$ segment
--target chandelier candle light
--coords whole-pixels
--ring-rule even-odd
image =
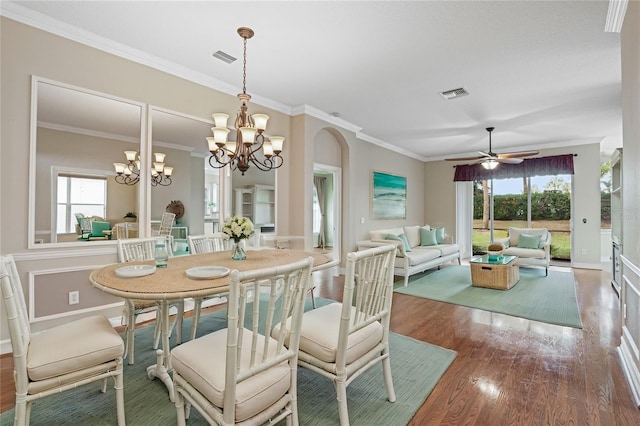
[[[136,151],[124,151],[128,163],[114,163],[116,174],[115,181],[120,184],[133,185],[137,184],[140,179],[141,161]],[[171,178],[173,171],[173,167],[166,166],[164,162],[166,155],[162,153],[154,153],[155,160],[151,172],[151,185],[155,187],[156,185],[169,186],[172,182]]]
[[[246,50],[247,40],[254,35],[253,29],[242,27],[236,31],[243,38],[244,48],[243,77],[243,92],[237,95],[241,103],[240,110],[237,114],[234,125],[236,130],[235,141],[227,141],[230,130],[226,127],[229,115],[224,113],[218,113],[212,114],[215,126],[211,129],[214,137],[207,137],[208,148],[212,155],[209,158],[209,164],[215,168],[221,168],[227,165],[233,170],[239,169],[244,174],[252,164],[262,171],[267,171],[278,168],[283,164],[283,159],[280,155],[285,137],[272,136],[267,139],[264,134],[269,116],[265,114],[248,114],[248,103],[251,97],[246,91]],[[262,149],[263,160],[255,155]]]

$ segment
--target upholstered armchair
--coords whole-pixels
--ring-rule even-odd
[[[76,217],[78,224],[77,232],[78,234],[78,240],[95,240],[99,239],[101,240],[108,239],[108,236],[102,231],[107,231],[111,230],[111,223],[96,217],[87,217],[80,213],[76,213]]]
[[[508,237],[503,239],[496,239],[496,242],[501,242],[505,247],[502,255],[509,255],[518,256],[518,264],[521,266],[536,266],[545,268],[545,275],[548,275],[548,269],[550,262],[550,256],[551,234],[546,228],[520,228],[510,227],[508,231]]]

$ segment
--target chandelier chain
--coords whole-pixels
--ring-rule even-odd
[[[247,94],[246,93],[246,75],[247,55],[247,38],[244,38],[243,41],[244,46],[243,53],[243,93]]]

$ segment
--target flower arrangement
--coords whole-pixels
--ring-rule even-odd
[[[241,240],[249,238],[254,232],[254,226],[250,219],[240,216],[234,216],[223,224],[222,232],[226,234],[237,243]]]

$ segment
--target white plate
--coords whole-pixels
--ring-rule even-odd
[[[219,266],[204,266],[200,267],[194,267],[186,270],[186,274],[189,278],[196,279],[212,279],[224,277],[230,273],[230,269],[225,267]]]
[[[152,274],[156,271],[156,267],[153,265],[132,265],[128,266],[121,267],[115,270],[117,276],[125,278],[140,277]]]

